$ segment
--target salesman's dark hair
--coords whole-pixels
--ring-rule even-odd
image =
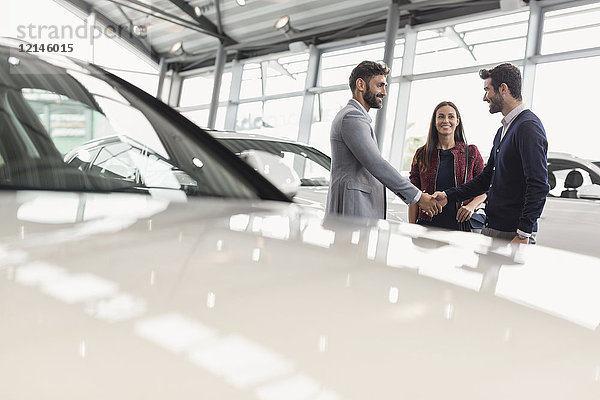
[[[363,61],[355,67],[352,71],[349,78],[349,85],[351,90],[354,96],[356,88],[356,82],[358,78],[363,79],[368,86],[370,80],[375,76],[382,75],[387,76],[390,71],[389,67],[384,63],[379,63],[372,61]]]
[[[479,72],[479,76],[483,79],[491,78],[491,84],[495,91],[498,91],[498,89],[502,83],[506,84],[513,98],[517,100],[522,100],[521,89],[522,82],[521,75],[519,68],[512,64],[508,63],[503,63],[491,69],[481,69]]]

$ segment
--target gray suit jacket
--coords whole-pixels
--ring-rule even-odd
[[[331,146],[331,178],[327,201],[326,213],[353,216],[375,218],[386,218],[386,205],[385,186],[401,198],[406,204],[412,204],[420,191],[406,179],[381,156],[372,127],[370,117],[366,110],[353,98],[336,116],[333,121],[330,134]]]

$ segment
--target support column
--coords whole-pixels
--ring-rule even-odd
[[[157,92],[156,96],[158,100],[164,101],[163,95],[163,91],[166,73],[167,69],[167,65],[166,61],[164,57],[160,57],[159,68],[159,78]]]
[[[383,60],[391,70],[394,57],[394,51],[396,38],[399,25],[400,11],[396,2],[393,0],[389,7],[386,25],[385,40],[385,47]],[[382,107],[377,111],[375,129],[375,134],[380,151],[382,150],[384,138],[386,121],[387,107],[388,99],[386,95],[383,100]]]
[[[417,31],[408,25],[405,28],[405,41],[403,59],[399,85],[399,89],[391,147],[390,163],[402,172],[402,167],[408,117],[409,104],[412,81],[405,77],[413,74],[417,40]]]
[[[168,105],[172,107],[178,107],[180,102],[181,92],[182,87],[183,79],[179,73],[174,71],[171,77],[171,84],[169,92],[168,101]]]
[[[543,31],[543,14],[541,9],[537,2],[530,2],[529,8],[530,12],[528,24],[528,29],[525,55],[523,65],[523,79],[522,92],[523,100],[527,105],[532,106],[536,71],[536,64],[532,61],[532,57],[540,54]]]
[[[243,65],[238,59],[232,61],[232,78],[226,114],[224,130],[235,130],[236,125],[238,108],[243,74]]]
[[[297,139],[300,142],[308,144],[310,139],[310,135],[313,117],[315,95],[316,94],[310,91],[317,86],[321,55],[321,51],[316,46],[311,44],[309,48],[309,57],[307,73],[305,84],[302,107],[299,124],[299,129]]]
[[[221,43],[217,50],[215,64],[215,68],[213,89],[211,102],[209,111],[208,122],[208,129],[214,129],[215,125],[219,102],[219,97],[223,71],[225,66],[226,52],[225,47],[223,43]]]
[[[309,144],[314,112],[315,93],[310,91],[317,86],[321,55],[321,51],[315,45],[311,44],[309,48],[309,58],[303,98],[303,102],[301,112],[297,140],[302,143]],[[296,158],[294,162],[294,169],[302,178],[305,164],[305,159]]]

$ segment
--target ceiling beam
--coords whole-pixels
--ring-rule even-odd
[[[208,32],[212,33],[220,39],[223,44],[227,45],[236,44],[237,42],[225,34],[220,32],[217,26],[211,21],[203,15],[197,16],[193,8],[190,4],[183,0],[168,0],[193,19],[197,23],[198,27]]]
[[[95,12],[97,22],[106,27],[113,27],[116,35],[118,35],[119,39],[125,42],[136,50],[149,58],[154,64],[158,65],[160,58],[158,54],[147,41],[134,35],[129,26],[125,27],[121,24],[117,23],[98,11],[93,9],[91,5],[83,0],[53,0],[58,4],[72,11],[76,11],[86,16],[89,16],[91,12]]]
[[[217,32],[211,31],[213,30],[208,30],[196,24],[196,20],[192,21],[187,20],[176,15],[168,12],[162,9],[140,1],[136,0],[106,0],[116,4],[126,5],[123,3],[127,3],[136,7],[140,7],[136,10],[158,18],[160,14],[161,15],[170,19],[172,23],[176,23],[175,21],[192,26],[198,31],[214,37],[219,39],[220,41],[224,41],[227,37]],[[139,9],[140,8],[148,10],[147,12]],[[196,14],[192,10],[192,13]]]

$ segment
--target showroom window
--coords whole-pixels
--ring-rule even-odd
[[[214,72],[212,71],[203,75],[186,78],[183,82],[180,102],[180,106],[183,107],[203,105],[209,105],[211,101],[214,82]],[[229,94],[232,76],[231,72],[223,72],[219,96],[219,101],[227,101]]]
[[[201,109],[189,111],[183,111],[180,113],[199,126],[203,127],[207,127],[208,123],[209,111],[209,106]],[[215,128],[220,130],[224,129],[226,110],[226,106],[218,107],[217,112],[215,123]]]
[[[598,113],[598,102],[593,100],[593,96],[600,92],[600,81],[594,78],[600,69],[600,57],[593,57],[537,65],[534,90],[533,109],[543,122],[548,138],[549,151],[570,153],[576,156],[596,161],[600,160],[600,132],[596,124],[592,122]]]
[[[341,84],[348,84],[348,79],[351,72],[358,63],[364,60],[381,61],[384,55],[384,42],[378,42],[378,43],[362,46],[327,52],[322,55],[321,64],[320,85],[324,87]]]
[[[521,12],[513,14],[450,26],[433,30],[419,31],[414,68],[415,74],[452,69],[483,64],[522,59],[525,52],[527,29],[529,12]]]
[[[271,60],[267,62],[267,72],[265,89],[265,95],[274,95],[300,91],[304,90],[309,54],[303,52],[302,54]]]
[[[336,114],[346,105],[351,96],[350,88],[344,90],[322,93],[316,97],[314,116],[314,121],[311,127],[311,134],[309,144],[314,147],[327,154],[331,154],[330,145],[330,133],[331,123]]]
[[[294,54],[287,54],[280,57],[257,62],[247,62],[243,67],[240,95],[240,102],[238,106],[235,130],[296,140],[298,136],[298,129],[303,100],[302,94],[305,88],[309,56],[309,52],[305,51]]]
[[[600,11],[600,4],[597,3],[589,5],[558,10],[545,13],[544,20],[544,32],[541,49],[541,54],[550,54],[559,52],[570,51],[588,48],[600,47]]]
[[[260,63],[248,63],[243,65],[243,70],[242,79],[240,93],[240,99],[245,99],[259,97],[263,96],[262,81],[262,74],[261,67]]]

